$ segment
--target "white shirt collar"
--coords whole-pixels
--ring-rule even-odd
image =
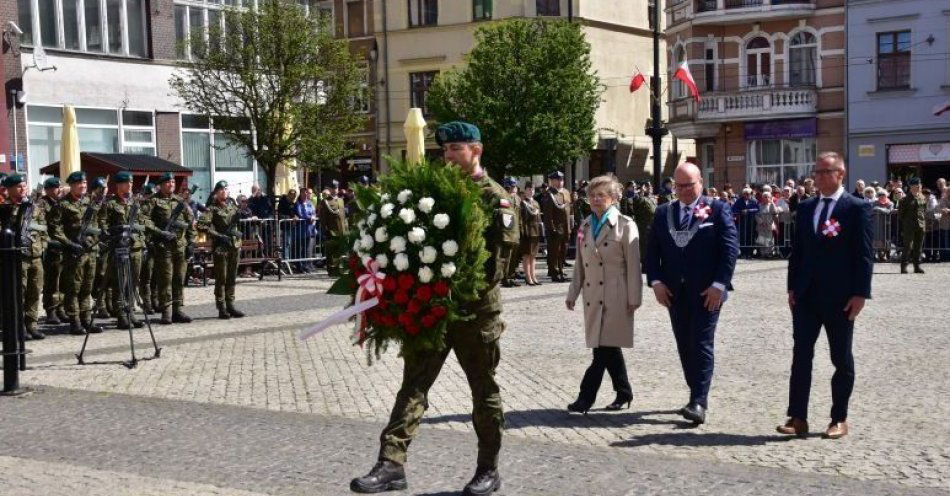
[[[701,199],[703,195],[698,195],[694,201],[687,205],[682,202],[679,202],[680,208],[680,213],[682,216],[683,207],[689,207],[690,213],[694,210]]]
[[[839,186],[838,190],[833,194],[830,196],[820,195],[821,200],[822,199],[829,198],[833,200],[834,202],[838,201],[843,194],[844,192],[844,188],[843,186]]]

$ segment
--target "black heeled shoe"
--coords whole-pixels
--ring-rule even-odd
[[[621,410],[629,408],[632,402],[632,398],[623,398],[617,397],[612,403],[608,404],[605,408],[606,410],[615,411]]]
[[[580,400],[574,402],[567,405],[567,409],[569,412],[580,413],[586,415],[590,409],[592,405],[584,403]]]

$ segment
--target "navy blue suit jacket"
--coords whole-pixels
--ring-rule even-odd
[[[708,218],[701,221],[694,216],[690,224],[700,222],[700,227],[689,244],[683,248],[677,247],[669,231],[668,212],[670,208],[681,209],[680,201],[669,202],[657,208],[648,242],[646,268],[649,283],[658,280],[674,291],[684,285],[688,293],[700,293],[716,282],[724,284],[729,290],[739,252],[736,228],[730,206],[724,202],[703,196],[699,201],[711,207],[712,211]],[[673,218],[679,218],[676,211]]]
[[[815,231],[814,216],[821,197],[815,197],[802,202],[796,211],[796,223],[787,276],[787,289],[792,292],[797,300],[803,299],[810,290],[819,292],[821,300],[842,305],[852,296],[871,297],[871,283],[873,268],[873,226],[871,221],[872,205],[845,192],[839,199],[828,218],[837,220],[841,227],[839,236],[829,237]]]

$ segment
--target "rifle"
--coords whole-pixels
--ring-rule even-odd
[[[170,215],[164,230],[177,235],[180,229],[187,227],[187,224],[178,220],[185,207],[188,206],[181,197],[177,197],[178,203]],[[198,190],[198,185],[193,185],[190,189],[190,193],[193,194]]]
[[[40,230],[38,226],[33,226],[32,219],[36,204],[40,196],[42,189],[35,190],[31,195],[27,204],[21,212],[19,225],[16,242],[21,249],[23,254],[27,255],[32,246],[32,238],[30,235],[30,230]],[[45,226],[42,226],[43,230],[45,230]]]

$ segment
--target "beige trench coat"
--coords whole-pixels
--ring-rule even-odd
[[[589,215],[582,223],[579,229],[577,255],[574,276],[567,295],[567,302],[575,302],[579,294],[583,293],[586,345],[591,348],[600,346],[629,348],[633,346],[634,315],[628,312],[628,306],[639,307],[642,302],[642,284],[638,228],[634,221],[629,217],[620,214],[617,209],[612,209],[597,239],[593,241],[591,221]]]

